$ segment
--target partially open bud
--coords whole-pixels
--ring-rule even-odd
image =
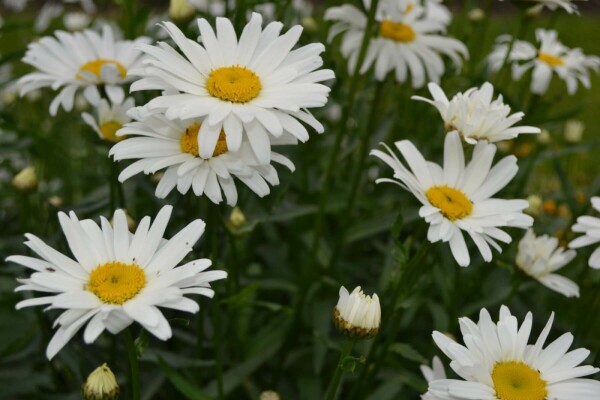
[[[119,396],[119,388],[115,376],[106,363],[105,363],[93,371],[88,377],[83,387],[82,394],[83,400],[117,400]]]
[[[193,6],[186,0],[171,0],[169,10],[169,16],[171,20],[178,21],[184,21],[192,18],[195,14],[195,10]]]
[[[274,391],[270,390],[269,390],[262,392],[260,395],[259,400],[280,400],[280,397],[278,393]]]
[[[334,322],[338,330],[348,337],[353,339],[370,338],[376,335],[379,329],[381,318],[381,312],[379,300],[377,294],[370,296],[366,296],[363,292],[360,287],[356,287],[351,294],[342,286],[339,292],[339,299],[333,313]]]
[[[35,191],[37,187],[38,182],[34,166],[30,166],[20,171],[13,179],[12,182],[13,187],[20,191],[24,192],[28,192]]]

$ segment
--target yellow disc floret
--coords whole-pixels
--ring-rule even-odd
[[[543,400],[547,397],[546,383],[541,377],[540,373],[522,362],[517,362],[516,361],[496,363],[492,373],[492,378],[497,397],[501,400]]]
[[[402,23],[397,23],[390,20],[385,20],[380,23],[379,30],[379,36],[398,42],[410,42],[414,41],[416,36],[415,32],[412,27],[406,24]]]
[[[542,52],[541,51],[538,55],[538,59],[543,62],[550,66],[554,67],[564,65],[564,61],[559,57],[548,53]]]
[[[247,103],[258,96],[262,88],[260,79],[253,71],[241,66],[232,66],[228,67],[222,67],[211,71],[206,83],[206,87],[210,95],[225,101],[236,103]]]
[[[143,289],[146,284],[146,279],[144,270],[134,263],[128,264],[116,261],[112,261],[105,264],[97,266],[90,274],[87,290],[94,293],[103,303],[121,305],[137,295]]]
[[[122,79],[124,79],[127,73],[126,68],[119,62],[114,60],[106,59],[96,59],[98,60],[91,61],[83,65],[80,69],[80,71],[84,71],[89,72],[95,75],[99,78],[101,78],[101,71],[103,66],[107,64],[114,65],[118,70]],[[77,74],[76,78],[80,79],[84,79],[81,74]]]
[[[180,139],[180,145],[182,152],[191,154],[197,157],[199,156],[198,136],[201,124],[195,123],[187,127]],[[225,153],[228,151],[226,140],[225,132],[221,130],[219,137],[212,156],[216,157]]]
[[[122,136],[116,136],[116,132],[122,128],[122,124],[112,120],[104,123],[99,126],[100,131],[104,140],[111,142],[116,142],[120,141],[126,137]]]
[[[461,191],[446,185],[430,187],[425,194],[430,203],[435,207],[439,208],[442,214],[448,219],[452,221],[464,218],[470,215],[472,212],[473,205],[467,196]]]

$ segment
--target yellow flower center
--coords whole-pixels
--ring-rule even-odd
[[[441,213],[448,219],[452,221],[464,218],[470,215],[473,207],[471,202],[463,192],[447,185],[443,185],[439,186],[433,186],[428,189],[425,194],[430,203],[435,207],[441,210]]]
[[[103,66],[107,64],[114,65],[118,70],[120,74],[122,79],[124,79],[127,73],[126,68],[119,62],[114,60],[106,59],[96,59],[98,60],[91,61],[83,65],[80,69],[80,71],[84,71],[89,72],[95,75],[99,78],[101,78],[101,71]],[[81,74],[77,74],[76,77],[78,79],[85,79]]]
[[[126,264],[116,261],[112,261],[105,264],[97,266],[90,274],[87,290],[95,294],[104,303],[121,305],[137,295],[146,284],[146,279],[144,271],[135,263],[130,264]]]
[[[225,101],[229,101],[235,103],[247,103],[258,96],[262,88],[261,82],[258,76],[252,71],[244,67],[238,66],[231,66],[229,67],[222,67],[211,71],[206,84],[207,89],[210,95]]]
[[[539,52],[538,59],[543,62],[553,67],[564,65],[564,61],[559,57],[548,53],[543,52]]]
[[[197,122],[187,127],[184,133],[180,139],[180,145],[182,152],[191,154],[197,157],[199,156],[198,136],[201,124],[197,123]],[[228,151],[226,140],[225,132],[221,129],[217,143],[212,156],[216,157],[225,153]]]
[[[126,137],[122,136],[116,136],[116,132],[122,128],[121,124],[115,121],[111,120],[100,125],[99,129],[102,134],[103,138],[107,141],[112,142],[117,142],[122,140]]]
[[[379,30],[379,36],[398,42],[410,42],[414,41],[416,36],[415,32],[409,25],[402,23],[397,23],[390,20],[385,20],[380,23]],[[407,8],[407,13],[410,6],[410,4]]]
[[[503,362],[496,364],[492,373],[492,378],[497,397],[501,400],[543,400],[547,397],[546,382],[541,379],[540,373],[521,362]]]

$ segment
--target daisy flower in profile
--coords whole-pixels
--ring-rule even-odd
[[[562,294],[567,297],[579,297],[579,288],[577,284],[571,280],[560,275],[554,273],[563,267],[574,259],[577,253],[573,250],[565,250],[559,246],[559,242],[557,238],[544,235],[536,237],[532,229],[529,229],[521,240],[518,245],[518,250],[515,262],[518,268],[550,289]]]
[[[430,225],[427,236],[428,240],[433,243],[440,241],[449,243],[452,254],[460,266],[469,266],[470,256],[462,231],[466,232],[475,243],[484,260],[488,262],[492,260],[492,254],[490,246],[501,252],[498,241],[508,243],[512,241],[511,236],[499,228],[505,227],[528,228],[533,224],[533,218],[521,212],[529,206],[527,200],[508,200],[492,197],[509,183],[518,171],[516,156],[506,156],[492,167],[496,146],[483,141],[478,142],[474,148],[471,161],[466,165],[461,140],[458,132],[452,131],[445,136],[443,167],[426,160],[414,145],[408,140],[397,141],[395,145],[407,163],[408,168],[400,161],[391,149],[384,145],[388,152],[372,150],[371,154],[381,159],[394,170],[394,179],[380,178],[376,183],[387,182],[394,183],[411,192],[422,204],[418,214]]]
[[[572,226],[572,232],[583,233],[585,234],[575,239],[568,244],[570,248],[575,249],[591,245],[600,242],[600,218],[591,216],[581,216],[577,218],[577,223]],[[588,263],[591,268],[600,269],[600,247],[597,247],[592,253],[589,259]],[[592,205],[595,210],[600,212],[600,197],[592,197],[591,200]]]
[[[435,356],[432,362],[432,368],[427,365],[421,365],[420,369],[427,382],[431,382],[435,380],[446,379],[445,369],[439,357]],[[422,400],[436,400],[440,399],[428,391],[428,392],[420,396]]]
[[[384,80],[388,73],[393,72],[398,83],[407,81],[409,72],[413,88],[421,88],[427,81],[438,82],[446,69],[441,55],[447,55],[459,69],[462,65],[462,59],[468,57],[468,50],[462,42],[444,35],[447,24],[431,16],[423,2],[412,2],[388,0],[380,0],[375,16],[378,26],[377,36],[370,40],[364,62],[360,67],[360,73],[365,73],[373,66],[376,79],[380,81]],[[367,16],[352,4],[329,8],[325,13],[325,19],[334,22],[329,32],[328,40],[332,41],[334,37],[343,33],[341,44],[342,55],[348,59],[348,67],[351,74],[357,67],[358,58],[367,23]],[[365,8],[370,9],[371,0],[364,0]],[[439,3],[436,7],[445,7]]]
[[[576,91],[579,83],[589,89],[591,85],[590,78],[590,70],[597,72],[600,68],[600,58],[596,56],[585,56],[580,48],[571,49],[563,45],[558,39],[558,34],[555,30],[536,29],[536,38],[539,43],[538,47],[524,41],[517,41],[508,59],[512,66],[513,79],[520,79],[527,71],[532,70],[532,76],[530,89],[534,94],[543,95],[547,91],[553,75],[555,74],[566,83],[568,94],[573,95]],[[499,38],[493,51],[488,58],[488,64],[491,70],[495,71],[501,67],[502,63],[499,59],[504,59],[510,46],[511,37],[506,35]]]
[[[465,141],[470,144],[475,144],[480,140],[485,140],[493,142],[516,138],[519,134],[530,133],[540,133],[541,129],[529,126],[512,126],[524,118],[524,112],[511,113],[511,107],[503,103],[502,94],[493,100],[494,87],[487,81],[481,88],[474,87],[463,93],[457,93],[450,101],[437,83],[429,83],[428,87],[433,99],[429,99],[414,95],[412,99],[426,102],[437,108],[445,124],[446,130],[450,131],[454,130],[458,131]]]
[[[122,128],[127,123],[131,121],[131,119],[126,112],[134,106],[134,99],[129,96],[123,103],[111,104],[106,99],[101,99],[96,107],[96,117],[88,113],[82,113],[83,120],[98,134],[100,138],[108,142],[116,142],[125,138],[118,136],[115,133]]]
[[[532,314],[528,313],[521,325],[506,306],[501,306],[498,323],[494,322],[486,309],[481,310],[478,323],[466,318],[460,318],[459,323],[465,346],[461,345],[439,332],[433,332],[433,339],[442,352],[452,360],[450,366],[462,379],[444,379],[434,380],[429,383],[429,391],[440,399],[451,400],[593,400],[600,398],[600,381],[581,378],[594,374],[600,370],[588,365],[580,365],[590,354],[589,350],[582,348],[568,351],[574,339],[571,333],[564,334],[544,348],[554,320],[554,313],[535,342],[529,343],[532,327]]]
[[[217,144],[210,157],[201,157],[202,142],[201,135],[208,134],[202,129],[207,119],[168,120],[160,111],[150,111],[139,107],[131,110],[130,115],[135,119],[118,132],[118,136],[125,135],[131,136],[112,147],[109,154],[117,161],[132,159],[137,160],[122,171],[118,180],[122,182],[139,173],[151,174],[167,168],[155,191],[156,197],[165,198],[175,187],[183,195],[191,189],[196,196],[206,195],[213,203],[219,203],[223,200],[222,191],[228,204],[234,206],[237,202],[236,178],[261,197],[270,193],[269,184],[274,186],[279,184],[278,173],[271,164],[261,164],[255,156],[248,141],[244,139],[236,152],[231,151],[226,140],[229,131],[221,131]],[[294,164],[281,154],[271,152],[270,157],[271,161],[285,165],[293,172]],[[295,143],[295,138],[290,135],[288,143]]]
[[[223,271],[204,271],[212,265],[209,259],[197,259],[178,266],[190,251],[204,231],[205,223],[199,219],[193,221],[169,240],[162,239],[172,211],[172,206],[164,206],[152,224],[149,216],[141,220],[135,233],[129,233],[125,214],[121,209],[115,212],[113,225],[102,217],[100,225],[91,220],[79,220],[72,211],[69,215],[59,212],[58,217],[64,234],[75,260],[51,248],[34,235],[26,234],[26,245],[40,258],[16,255],[6,259],[34,270],[29,278],[18,280],[21,284],[15,291],[39,291],[48,295],[20,301],[15,308],[43,305],[50,309],[65,309],[55,322],[59,327],[48,345],[46,354],[49,359],[53,358],[85,324],[84,341],[91,344],[105,329],[115,335],[136,321],[160,340],[167,340],[173,335],[169,323],[158,307],[162,307],[195,313],[199,310],[198,303],[185,296],[194,294],[212,297],[215,293],[210,287],[210,282],[226,278],[227,274]]]
[[[166,118],[186,120],[196,118],[204,118],[199,137],[199,150],[201,158],[210,158],[218,146],[221,130],[227,131],[226,144],[231,151],[240,151],[244,136],[259,162],[267,165],[270,161],[272,139],[281,137],[284,132],[291,134],[301,141],[308,141],[308,131],[299,121],[306,123],[319,132],[323,132],[323,127],[306,108],[325,106],[330,89],[319,82],[335,78],[333,71],[320,69],[323,63],[320,53],[326,48],[320,43],[311,44],[292,50],[300,38],[302,26],[295,26],[280,36],[283,25],[279,22],[272,22],[262,29],[262,16],[253,12],[252,17],[238,38],[231,22],[224,18],[216,18],[216,34],[206,19],[197,19],[202,45],[189,39],[173,24],[167,21],[162,24],[183,54],[179,53],[169,45],[161,42],[157,46],[143,45],[137,47],[149,56],[133,73],[143,78],[132,84],[132,90],[165,90],[169,92],[150,101],[146,106],[151,110],[165,110]]]
[[[136,44],[147,42],[149,39],[142,37],[132,41],[117,40],[114,33],[109,25],[104,25],[101,35],[92,30],[70,33],[60,30],[55,32],[55,37],[50,36],[44,37],[28,46],[23,62],[35,67],[37,71],[23,76],[18,82],[21,95],[43,87],[50,87],[55,90],[62,88],[60,92],[52,101],[50,107],[50,114],[55,116],[60,105],[68,112],[73,108],[74,96],[78,90],[83,90],[84,97],[93,105],[100,101],[99,85],[103,85],[107,95],[112,103],[122,103],[125,95],[122,85],[133,80],[129,71],[140,63],[142,53],[136,49]]]

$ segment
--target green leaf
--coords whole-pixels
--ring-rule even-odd
[[[175,370],[168,365],[161,357],[158,357],[159,364],[165,373],[168,379],[175,388],[186,398],[190,400],[212,400],[212,398],[204,393],[201,389],[189,381],[180,374]]]
[[[421,364],[428,364],[429,361],[410,345],[406,343],[395,343],[390,346],[390,350],[395,353],[409,360],[417,362]]]

